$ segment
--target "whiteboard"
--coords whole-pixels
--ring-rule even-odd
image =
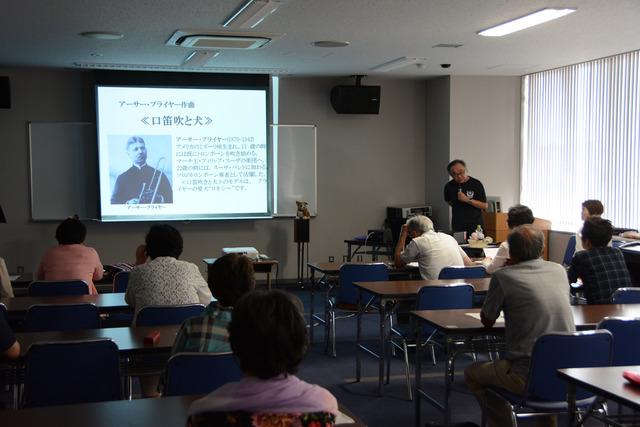
[[[317,215],[317,169],[316,156],[317,152],[316,131],[316,125],[272,125],[272,140],[274,144],[274,162],[277,166],[274,176],[275,196],[275,203],[274,216],[281,217],[295,216],[297,209],[295,201],[306,201],[309,205],[309,210],[312,216]]]
[[[95,125],[91,123],[43,123],[29,122],[31,217],[34,221],[59,220],[76,214],[82,219],[97,219],[98,202],[97,197],[97,150]]]
[[[31,201],[31,218],[35,221],[60,220],[76,214],[82,219],[98,219],[97,147],[95,123],[45,123],[29,122],[30,185]],[[296,200],[308,201],[311,214],[317,215],[316,127],[312,125],[272,125],[274,172],[274,216],[281,217],[296,216]]]

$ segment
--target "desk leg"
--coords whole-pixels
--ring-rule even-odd
[[[378,389],[378,393],[381,397],[383,395],[382,391],[384,378],[384,372],[386,353],[386,306],[385,302],[381,297],[380,302],[380,307],[379,311],[380,317],[380,326],[379,324],[380,332],[379,361],[379,374]]]
[[[360,382],[361,378],[361,367],[360,346],[362,322],[363,307],[362,302],[362,291],[363,290],[359,289],[358,298],[358,310],[357,319],[356,342],[356,382]]]
[[[267,287],[269,292],[270,290],[271,292],[271,273],[270,271],[266,273]]]
[[[582,424],[577,422],[578,420],[576,416],[576,385],[570,382],[567,382],[567,401],[568,405],[567,409],[568,413],[568,426],[571,427]]]
[[[415,329],[416,355],[415,367],[414,404],[414,409],[415,427],[421,427],[421,403],[422,397],[421,390],[421,372],[422,350],[419,339],[422,335],[422,322],[417,320]]]
[[[309,330],[310,343],[313,344],[314,340],[314,295],[316,286],[315,277],[315,270],[311,268],[311,274],[310,305],[310,313],[309,317],[310,321],[309,326],[310,332]]]
[[[454,365],[455,353],[451,349],[451,342],[448,337],[446,340],[446,350],[445,381],[445,390],[443,406],[444,416],[444,426],[446,427],[450,426],[450,420],[451,416],[450,411],[450,397],[451,393],[452,383],[454,379]]]

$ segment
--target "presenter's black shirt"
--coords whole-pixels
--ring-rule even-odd
[[[475,231],[478,225],[483,226],[482,215],[482,210],[467,203],[459,202],[457,194],[460,191],[464,192],[471,199],[483,202],[486,202],[486,196],[484,188],[481,182],[473,177],[470,177],[465,183],[459,184],[452,180],[447,183],[444,188],[444,198],[446,202],[451,203],[452,209],[452,220],[451,229],[454,231],[466,231],[468,237]]]
[[[160,175],[160,180],[156,194],[162,196],[161,199],[156,196],[155,203],[173,203],[173,198],[172,189],[168,179],[164,173],[159,173],[159,171],[145,164],[142,168],[134,166],[127,170],[117,177],[111,199],[111,204],[123,204],[132,199],[138,199],[142,193],[143,183],[146,190],[151,185],[152,187],[146,201],[141,201],[141,203],[150,203],[151,196],[155,190],[158,177]],[[151,183],[154,172],[156,174],[155,181]]]

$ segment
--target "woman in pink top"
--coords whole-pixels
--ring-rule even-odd
[[[86,236],[86,227],[76,218],[68,218],[58,225],[56,232],[56,238],[59,245],[50,249],[44,254],[37,272],[37,280],[84,280],[89,286],[89,293],[94,295],[98,293],[92,281],[101,279],[103,275],[103,267],[96,250],[83,244]]]

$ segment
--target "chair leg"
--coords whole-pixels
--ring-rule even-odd
[[[331,356],[335,358],[336,356],[336,328],[335,324],[336,322],[335,315],[335,311],[332,311],[331,314]]]
[[[429,344],[430,348],[431,355],[433,367],[437,365],[435,353],[435,348],[434,344]]]
[[[408,350],[406,342],[407,341],[403,339],[402,341],[403,345],[404,359],[405,367],[405,371],[407,386],[408,397],[411,402],[412,400],[412,388],[410,374],[410,370],[408,356]],[[416,343],[416,346],[420,344]],[[417,353],[417,349],[416,347],[416,351]]]

